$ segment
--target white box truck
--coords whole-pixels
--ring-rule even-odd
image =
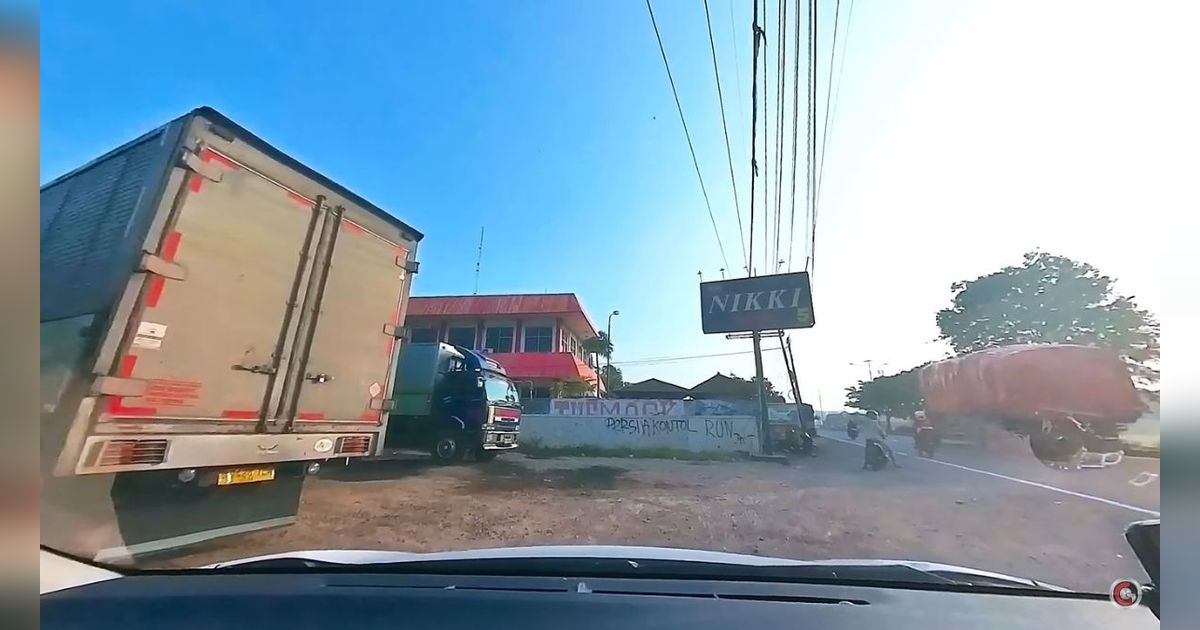
[[[102,547],[78,552],[103,557],[136,556],[230,534],[290,523],[295,517],[303,475],[316,462],[372,454],[384,435],[397,353],[421,232],[287,155],[211,108],[198,108],[44,185],[41,190],[41,363],[43,503],[50,512],[42,531],[50,544]]]

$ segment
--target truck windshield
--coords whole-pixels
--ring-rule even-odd
[[[488,401],[490,402],[516,405],[520,402],[517,390],[511,381],[507,378],[503,376],[495,374],[487,374],[484,379],[485,388]]]

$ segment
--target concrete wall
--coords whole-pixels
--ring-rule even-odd
[[[667,448],[698,452],[757,453],[759,449],[756,419],[750,416],[719,416],[703,417],[671,415],[619,416],[553,415],[523,415],[521,422],[521,440],[549,447],[565,447],[588,446],[607,448]]]

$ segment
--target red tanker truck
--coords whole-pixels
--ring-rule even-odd
[[[1109,349],[1061,344],[1007,345],[933,363],[920,369],[919,376],[926,414],[935,426],[951,420],[992,423],[1028,439],[1033,454],[1048,465],[1096,464],[1111,465],[1121,461],[1120,434],[1143,413],[1144,407],[1124,363]]]

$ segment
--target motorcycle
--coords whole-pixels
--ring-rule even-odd
[[[895,466],[896,464],[892,454],[883,444],[876,440],[872,439],[867,441],[864,457],[864,469],[868,469],[874,471],[879,471],[886,467],[889,463]]]
[[[935,450],[940,440],[932,426],[921,426],[916,429],[914,441],[918,454],[927,458],[932,458]]]

